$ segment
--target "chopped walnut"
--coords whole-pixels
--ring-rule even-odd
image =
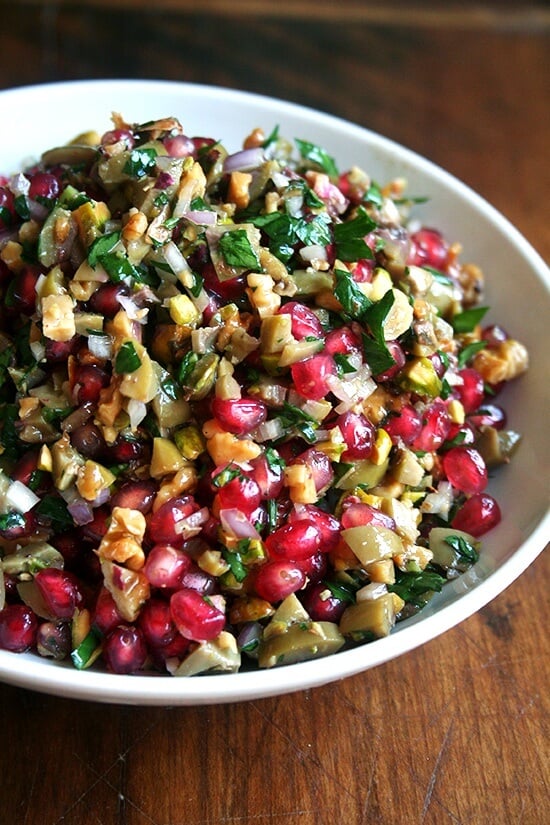
[[[144,516],[140,511],[121,507],[113,507],[111,519],[108,529],[102,539],[97,552],[100,558],[109,560],[123,564],[131,570],[138,571],[144,566],[145,556],[141,546],[146,527],[146,521]]]
[[[475,355],[472,365],[480,374],[486,383],[495,385],[503,381],[509,381],[527,371],[529,358],[527,348],[518,341],[513,339],[508,339],[495,346],[482,350]]]

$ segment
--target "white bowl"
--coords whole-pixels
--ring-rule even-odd
[[[190,84],[159,81],[88,81],[36,86],[0,92],[3,128],[0,132],[0,173],[17,172],[25,161],[90,129],[110,129],[110,115],[114,110],[133,122],[177,115],[188,134],[220,138],[230,150],[238,150],[244,136],[259,125],[268,133],[278,123],[282,136],[309,140],[323,146],[343,169],[357,163],[381,184],[396,175],[407,177],[410,194],[429,196],[429,202],[418,209],[424,223],[438,227],[464,247],[462,259],[480,263],[488,278],[486,301],[492,307],[488,320],[497,321],[530,348],[531,370],[504,393],[510,426],[524,434],[521,446],[510,466],[502,469],[489,486],[503,509],[503,522],[484,539],[481,559],[467,574],[445,587],[423,612],[399,625],[391,636],[326,658],[269,670],[178,679],[167,676],[122,676],[93,671],[80,671],[28,654],[17,655],[0,650],[0,681],[58,695],[104,702],[151,705],[197,705],[247,700],[291,692],[324,684],[368,669],[407,652],[453,627],[492,600],[526,569],[550,538],[548,501],[550,448],[545,417],[550,406],[548,365],[550,302],[550,277],[546,265],[524,238],[495,210],[465,185],[420,156],[374,133],[334,117],[293,104],[248,93]]]

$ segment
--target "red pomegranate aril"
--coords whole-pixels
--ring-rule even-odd
[[[38,623],[37,617],[31,609],[25,605],[19,604],[7,604],[0,612],[0,648],[18,653],[24,652],[35,645]]]
[[[70,624],[64,621],[46,621],[39,625],[36,637],[36,645],[39,655],[61,661],[68,656],[72,648],[72,644]]]
[[[48,338],[45,339],[45,357],[48,364],[65,363],[70,356],[76,353],[81,341],[81,336],[75,335],[68,341],[54,341]]]
[[[320,552],[318,552],[307,558],[296,561],[295,563],[307,578],[307,581],[312,584],[321,580],[327,575],[328,565],[327,554]]]
[[[0,186],[0,230],[12,226],[17,218],[17,214],[15,208],[15,200],[12,192],[6,186]]]
[[[102,654],[107,670],[117,674],[130,674],[142,669],[147,659],[147,648],[144,637],[140,629],[134,626],[119,625],[112,630],[104,641]]]
[[[307,359],[295,363],[291,365],[291,373],[293,382],[297,392],[304,398],[312,400],[320,400],[326,396],[330,391],[330,387],[327,383],[327,378],[336,374],[337,370],[333,357],[327,353],[319,353]]]
[[[78,404],[84,404],[88,402],[97,402],[102,389],[108,386],[110,382],[110,375],[99,367],[92,364],[85,364],[77,367],[74,378],[73,396]]]
[[[279,308],[279,314],[289,314],[291,317],[291,329],[293,337],[300,340],[310,336],[316,338],[324,338],[324,333],[323,328],[317,316],[312,310],[300,303],[295,301],[290,301]]]
[[[295,563],[287,561],[268,561],[258,568],[254,577],[254,588],[258,596],[272,603],[281,601],[291,594],[301,589],[305,583],[306,577],[300,566]]]
[[[106,443],[100,428],[95,424],[88,422],[77,427],[71,432],[70,436],[71,444],[76,451],[87,458],[97,458],[101,456],[106,449]]]
[[[192,562],[190,569],[183,575],[181,587],[188,589],[194,590],[204,596],[212,595],[217,591],[217,581],[213,576],[200,569],[196,563]]]
[[[341,523],[335,516],[313,505],[303,505],[298,509],[293,509],[290,514],[288,520],[291,523],[303,519],[311,520],[316,526],[320,532],[321,537],[319,550],[323,553],[328,553],[335,549],[339,542],[340,538]]]
[[[343,462],[366,459],[371,455],[375,437],[375,426],[361,413],[357,413],[349,411],[338,417],[336,423],[340,430],[344,439],[346,448],[341,457]]]
[[[240,276],[222,281],[219,280],[215,269],[212,263],[209,261],[200,268],[200,273],[204,281],[204,287],[208,292],[212,292],[224,303],[241,298],[245,293],[246,285],[246,281],[244,277]],[[214,302],[212,308],[214,313],[219,309],[220,303]]]
[[[370,259],[362,259],[358,260],[352,271],[354,280],[358,282],[368,282],[372,281],[373,272],[376,265],[375,258]]]
[[[274,451],[271,452],[277,460],[269,461],[264,453],[254,459],[250,463],[252,467],[250,475],[259,487],[261,495],[263,499],[274,499],[278,497],[282,491],[284,484],[284,473],[282,463],[278,458]]]
[[[459,446],[450,449],[443,457],[443,469],[448,480],[454,487],[467,495],[472,495],[482,492],[487,485],[488,475],[485,463],[481,455],[475,448]]]
[[[146,602],[141,611],[138,619],[138,623],[148,645],[153,648],[158,649],[164,648],[180,635],[172,619],[169,603],[159,598],[152,597]]]
[[[415,265],[422,266],[427,265],[440,270],[444,270],[448,261],[449,247],[439,231],[431,228],[422,228],[411,235],[412,245],[411,259],[409,262]]]
[[[428,452],[438,450],[447,438],[451,427],[451,421],[448,413],[446,404],[438,398],[424,411],[422,418],[422,428],[420,434],[416,437],[412,443],[413,449],[419,451]]]
[[[330,460],[324,452],[313,447],[311,447],[289,462],[291,464],[301,463],[307,466],[311,472],[317,493],[320,494],[326,490],[332,483],[334,478],[334,471]]]
[[[477,538],[483,535],[501,522],[501,510],[496,500],[490,495],[486,493],[479,493],[468,498],[456,513],[451,523],[453,528],[466,532]]]
[[[476,440],[476,435],[474,430],[470,423],[466,422],[462,424],[452,424],[448,434],[447,439],[442,448],[450,448],[456,446],[466,446],[473,445]]]
[[[319,550],[321,542],[321,535],[320,531],[313,521],[308,519],[300,519],[286,524],[269,535],[264,542],[270,556],[293,561],[298,561],[310,557]]]
[[[400,441],[407,445],[412,444],[419,435],[422,429],[422,418],[415,408],[411,405],[405,405],[398,413],[392,414],[387,418],[383,425],[383,429],[388,433],[394,445]]]
[[[435,352],[427,356],[427,358],[431,363],[437,376],[442,379],[447,369],[447,366],[442,356],[439,352]]]
[[[386,370],[376,376],[376,382],[384,382],[393,379],[406,363],[406,356],[404,351],[400,344],[396,341],[386,341],[386,346],[394,362],[393,366],[391,366]]]
[[[11,526],[7,526],[0,530],[0,537],[10,541],[22,539],[32,535],[37,530],[38,524],[37,519],[33,512],[29,511],[23,516],[21,516],[21,523],[15,524]]]
[[[94,542],[99,543],[107,531],[109,519],[111,515],[110,508],[106,505],[94,509],[92,521],[89,522],[82,527],[82,535]]]
[[[352,527],[361,526],[372,525],[376,527],[383,527],[392,530],[396,530],[396,524],[394,519],[380,510],[368,504],[361,502],[346,504],[344,501],[344,507],[341,516],[341,520],[342,528],[347,529]]]
[[[191,559],[181,550],[176,548],[169,544],[156,544],[149,553],[145,563],[144,572],[152,587],[167,589],[175,589],[181,586],[184,575],[190,571],[192,564]]]
[[[35,269],[29,266],[25,266],[14,278],[11,296],[14,308],[24,315],[32,315],[36,310],[36,302],[37,298],[36,287],[40,273]]]
[[[112,508],[117,507],[121,507],[139,511],[145,514],[150,513],[157,491],[157,485],[152,481],[129,481],[122,485],[116,493],[112,496],[110,504]]]
[[[482,334],[482,340],[486,341],[489,346],[496,346],[507,340],[509,336],[506,330],[501,325],[493,324],[495,325],[490,325],[483,329]]]
[[[223,509],[238,509],[246,515],[252,514],[259,506],[262,498],[260,489],[257,483],[251,478],[241,475],[220,487],[215,498],[215,504],[214,515]]]
[[[212,402],[212,413],[225,430],[237,435],[245,435],[265,421],[267,416],[267,408],[262,401],[250,398],[230,399],[224,399],[216,397]]]
[[[112,318],[118,313],[121,308],[120,297],[129,295],[128,288],[119,284],[107,283],[101,285],[92,295],[88,302],[89,309],[108,318]]]
[[[113,444],[109,446],[109,453],[114,461],[122,463],[126,463],[141,459],[145,453],[146,447],[143,442],[134,438],[127,438],[120,436]]]
[[[301,600],[305,609],[313,621],[326,621],[338,623],[347,605],[346,601],[333,595],[330,590],[324,582],[318,582],[308,587],[301,596]]]
[[[92,614],[92,625],[96,627],[103,635],[108,635],[115,627],[123,622],[123,619],[110,592],[103,586],[99,591]]]
[[[197,505],[189,495],[184,497],[171,499],[165,503],[157,510],[153,514],[149,515],[147,529],[148,535],[154,543],[165,544],[181,544],[182,540],[182,529],[178,529],[178,525],[185,519],[198,509]]]
[[[72,618],[77,607],[81,607],[84,601],[76,577],[66,571],[55,568],[44,568],[34,575],[34,580],[42,597],[52,615],[60,619],[68,619]]]
[[[359,339],[349,327],[345,326],[338,329],[332,330],[326,335],[325,342],[325,352],[333,356],[337,354],[345,355],[360,352],[361,346]]]
[[[37,468],[39,455],[38,451],[32,450],[23,455],[16,463],[10,473],[10,476],[13,481],[18,481],[27,486],[31,483],[33,474],[36,472]]]
[[[186,157],[193,154],[194,150],[193,141],[188,137],[184,135],[175,135],[164,138],[163,144],[169,156],[175,158]]]
[[[187,588],[178,591],[171,596],[170,603],[170,610],[172,618],[179,632],[187,639],[198,642],[214,640],[225,627],[226,619],[225,614],[208,599],[195,590]]]
[[[58,197],[60,190],[60,185],[56,176],[47,172],[35,172],[30,179],[30,185],[28,193],[29,197],[34,200],[40,199],[53,200]]]
[[[102,135],[101,142],[102,147],[113,146],[118,143],[122,143],[124,149],[129,150],[133,149],[135,142],[134,136],[130,130],[124,129],[114,129],[106,132]]]
[[[474,368],[463,368],[458,374],[462,379],[463,383],[455,386],[454,390],[463,406],[466,414],[473,413],[482,404],[485,394],[485,388],[483,379],[479,373]]]

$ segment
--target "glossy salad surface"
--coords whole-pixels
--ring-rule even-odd
[[[461,261],[459,242],[422,223],[422,193],[408,193],[405,180],[373,181],[362,168],[340,169],[320,145],[257,129],[245,138],[242,151],[229,155],[217,139],[188,136],[174,117],[136,126],[116,116],[110,133],[80,135],[72,144],[47,151],[37,165],[0,182],[1,353],[0,647],[71,661],[77,668],[106,667],[117,674],[152,670],[179,675],[274,666],[322,656],[388,635],[396,622],[417,612],[437,591],[472,565],[483,551],[480,538],[502,519],[498,503],[486,490],[490,471],[508,462],[521,437],[509,428],[497,397],[503,385],[526,371],[527,349],[499,325],[484,326],[483,273],[475,264]]]

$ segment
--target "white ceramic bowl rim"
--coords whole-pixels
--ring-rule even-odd
[[[120,676],[99,671],[77,671],[69,665],[53,663],[32,654],[17,655],[0,650],[0,680],[23,687],[68,697],[105,702],[147,705],[199,705],[255,699],[311,688],[353,675],[390,660],[428,642],[470,616],[507,588],[542,551],[550,535],[550,516],[547,504],[531,515],[526,535],[517,548],[494,569],[477,565],[463,583],[465,592],[446,584],[447,597],[440,593],[421,614],[399,625],[389,637],[321,659],[268,670],[202,676],[188,679],[178,679],[163,675]],[[251,93],[210,86],[158,80],[100,80],[44,84],[0,91],[0,111],[10,112],[14,103],[40,107],[47,101],[52,110],[69,95],[93,99],[95,111],[102,97],[108,107],[110,99],[138,98],[148,101],[172,99],[183,107],[232,106],[273,116],[273,124],[287,117],[292,122],[302,122],[309,131],[302,136],[316,142],[318,132],[344,140],[353,140],[364,146],[365,153],[396,161],[395,173],[401,165],[416,170],[427,182],[434,181],[461,204],[468,204],[497,234],[508,239],[509,246],[529,267],[549,295],[550,279],[547,267],[535,250],[506,219],[471,189],[426,159],[388,139],[342,119],[295,104]],[[63,136],[67,138],[67,123],[62,117]],[[51,143],[34,147],[38,152],[50,147]],[[153,116],[168,116],[177,112],[164,111]],[[22,148],[22,158],[28,155],[28,149]]]

